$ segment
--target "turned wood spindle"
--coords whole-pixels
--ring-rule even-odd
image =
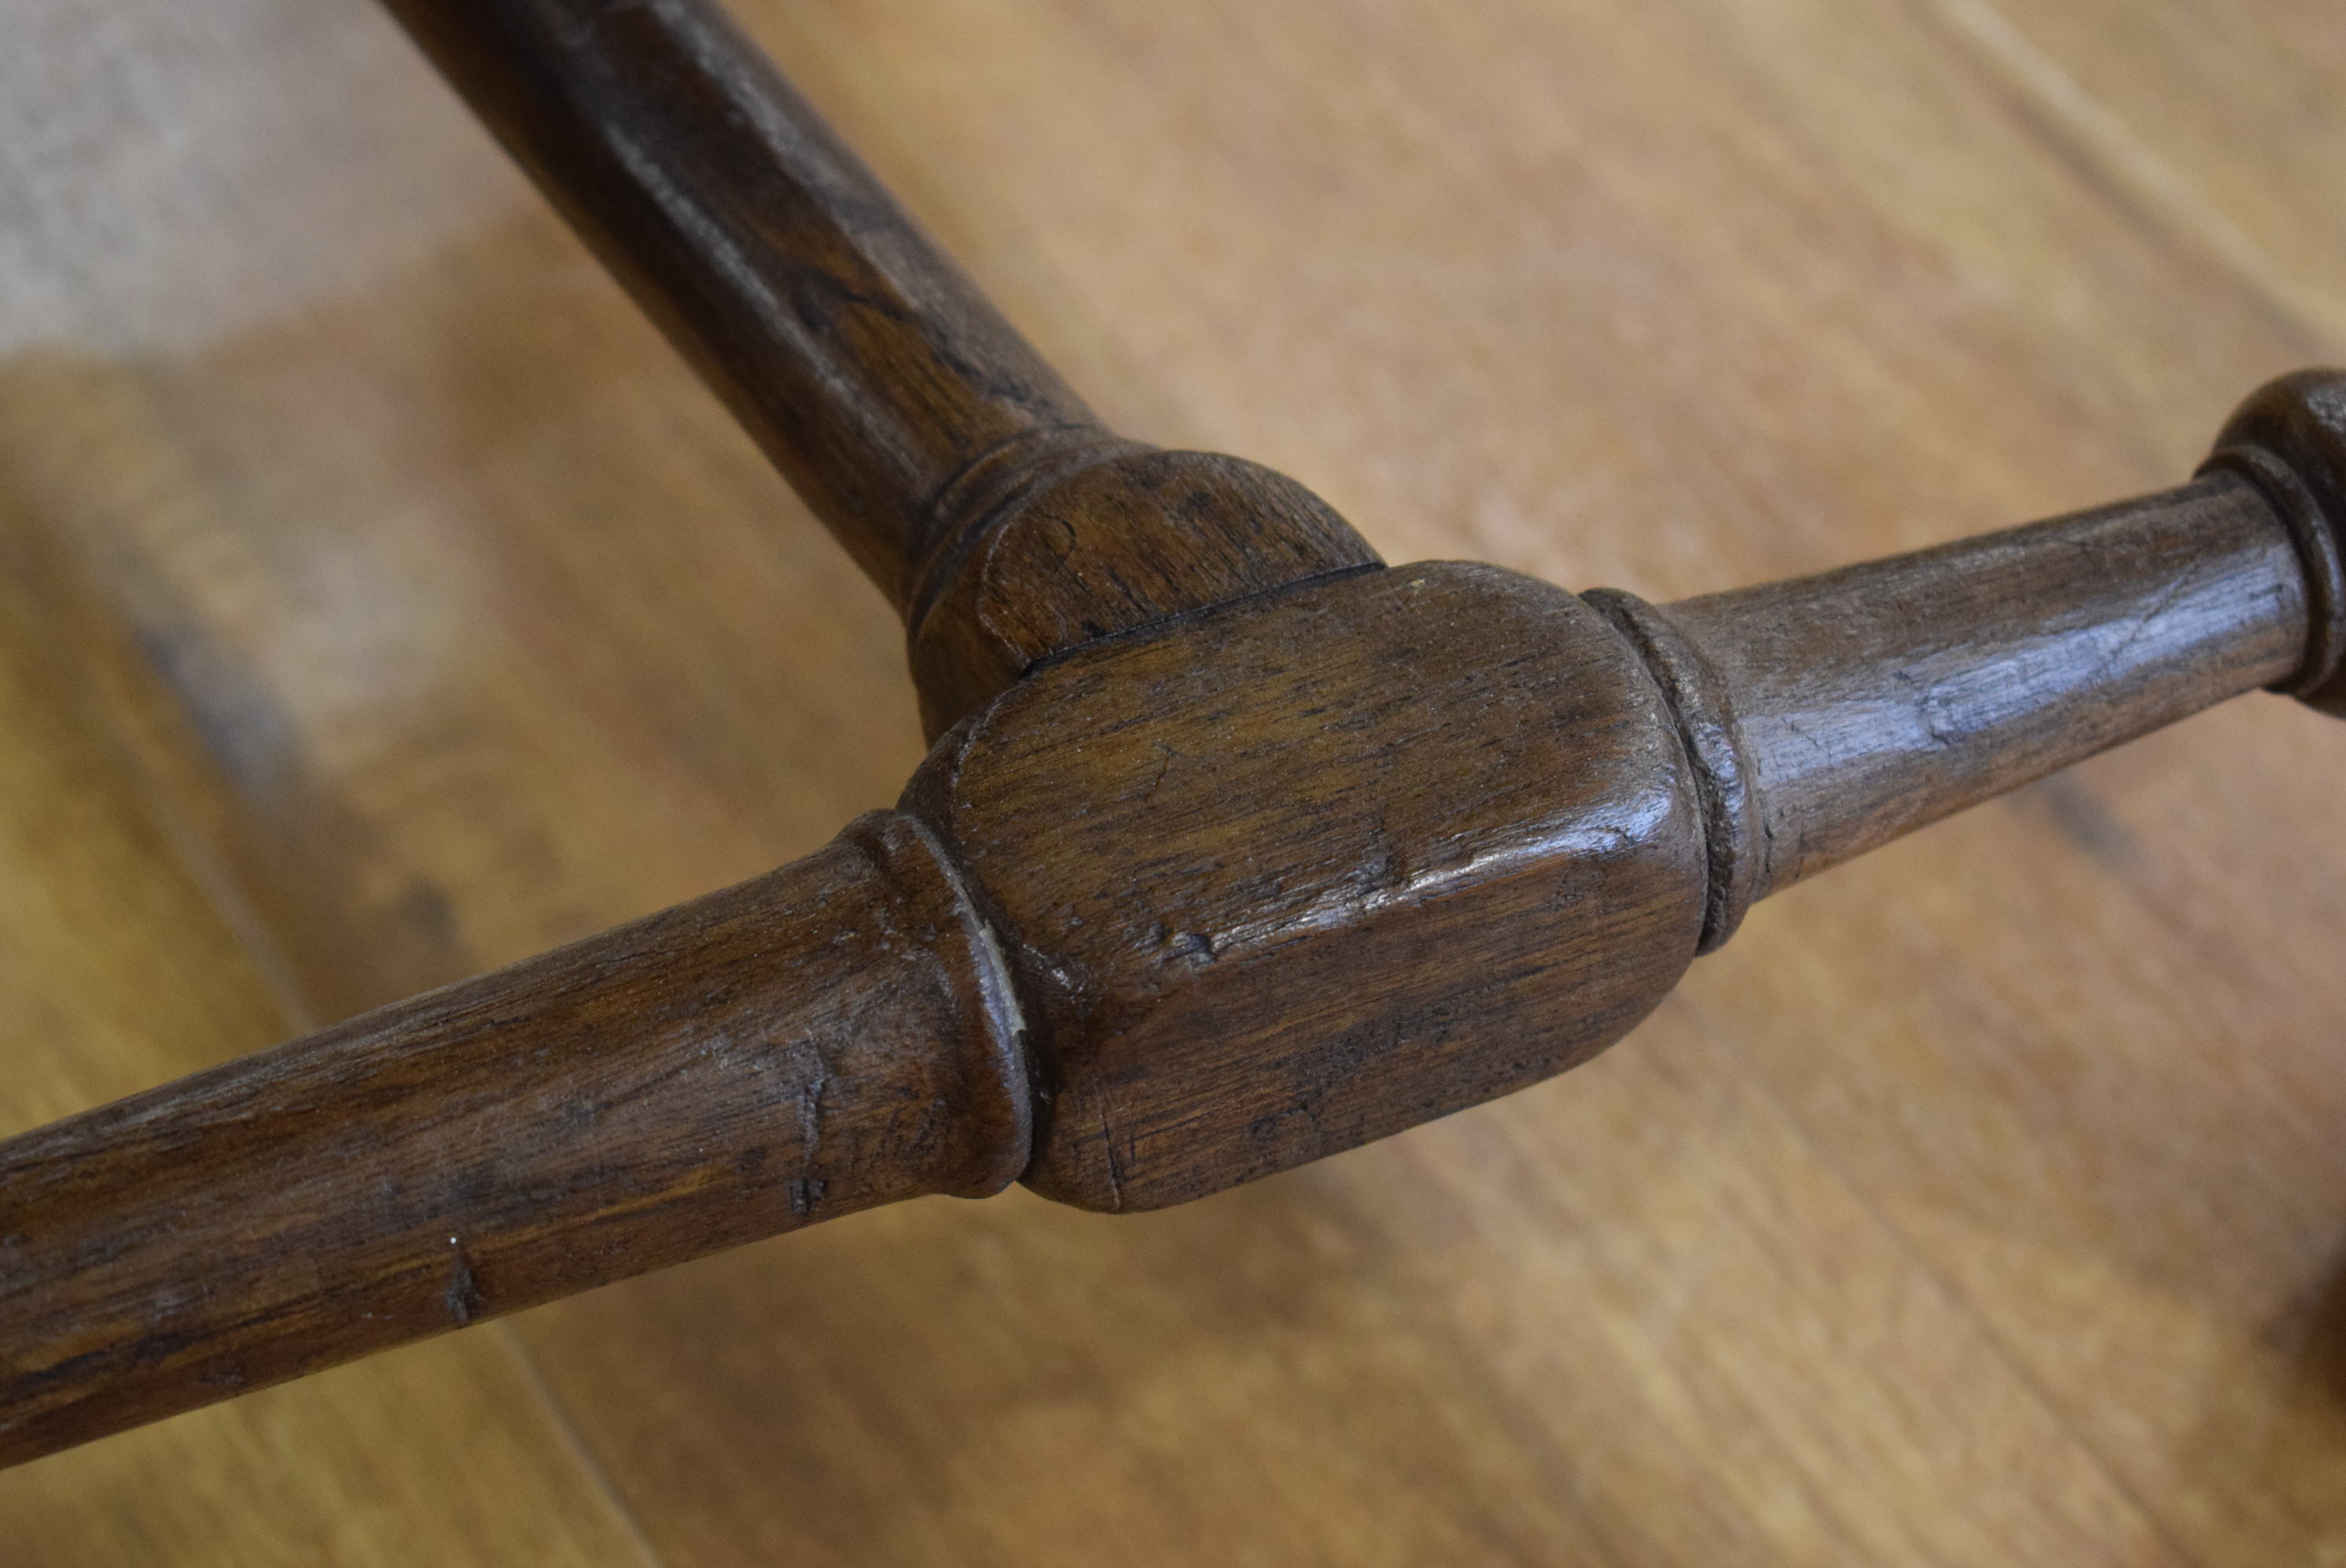
[[[1576,596],[1497,567],[1444,562],[1387,569],[1343,522],[1295,483],[1233,458],[1157,451],[1107,433],[713,7],[699,0],[389,0],[428,53],[662,322],[902,614],[933,748],[899,802],[795,865],[602,935],[0,1144],[0,1463],[14,1462],[321,1367],[727,1246],[921,1193],[985,1195],[1017,1178],[1063,1201],[1114,1211],[1172,1204],[1350,1147],[1553,1074],[1620,1038],[1764,895],[1943,815],[2237,694],[2273,686],[2346,713],[2340,527],[2346,517],[2346,375],[2313,372],[2278,381],[2242,405],[2198,479],[2168,493],[1842,571],[1657,607],[1617,591]]]

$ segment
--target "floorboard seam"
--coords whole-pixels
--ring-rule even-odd
[[[666,1561],[610,1472],[586,1437],[536,1357],[511,1319],[495,1324],[493,1330],[509,1353],[555,1426],[574,1460],[612,1511],[644,1568],[665,1568]]]
[[[1994,1359],[2006,1369],[2154,1537],[2188,1568],[2207,1568],[2206,1560],[2177,1536],[2168,1522],[2118,1469],[2101,1447],[2071,1419],[2067,1406],[2032,1369],[1974,1298],[1903,1225],[1876,1203],[1854,1173],[1832,1154],[1790,1102],[1741,1053],[1729,1052],[1729,1069],[1741,1078],[1751,1093],[1780,1117],[1790,1136],[1880,1228],[1894,1248],[1972,1324]]]
[[[2201,190],[2133,132],[2130,127],[2039,47],[1990,0],[1926,0],[1926,4],[2066,131],[2074,148],[2166,225],[2177,229],[2239,279],[2297,335],[2328,347],[2337,344],[2346,325]]]

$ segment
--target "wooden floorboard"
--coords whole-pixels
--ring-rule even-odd
[[[202,846],[196,793],[159,788],[190,775],[161,766],[172,744],[170,710],[150,689],[151,671],[29,518],[21,496],[0,481],[0,1135],[14,1133],[276,1041],[297,1025],[273,956]],[[0,1563],[34,1568],[107,1568],[122,1563],[354,1564],[645,1564],[649,1553],[600,1472],[537,1385],[538,1373],[508,1331],[437,1340],[0,1473]]]
[[[2336,86],[2346,68],[2346,22],[2326,0],[1933,0],[2013,76],[2028,82],[2113,168],[2239,270],[2332,333],[2346,330],[2346,192],[2337,176],[2346,158],[2346,108]]]
[[[2270,1563],[2346,1554],[2346,731],[2291,705],[2251,698],[1930,831],[1762,907],[1629,1042],[1569,1077],[1321,1166],[1184,1209],[1109,1221],[1015,1194],[856,1217],[0,1477],[0,1533],[42,1562]],[[2345,53],[2324,5],[1503,0],[1473,7],[763,1],[752,29],[1103,413],[1127,433],[1240,452],[1325,493],[1392,557],[1487,560],[1662,599],[1953,536],[2160,485],[2196,463],[2224,410],[2259,379],[2346,353]],[[382,25],[355,9],[206,68],[244,72],[245,117],[189,97],[225,149],[196,184],[209,204],[152,224],[242,212],[282,273],[161,275],[168,321],[56,204],[56,170],[0,163],[0,212],[29,214],[41,308],[0,317],[0,535],[83,595],[12,637],[1,737],[12,871],[3,1112],[26,1125],[261,1041],[289,1010],[334,1017],[634,915],[804,851],[885,801],[920,752],[897,632],[778,480]],[[324,127],[369,102],[372,132],[248,156],[254,123]],[[265,41],[275,0],[207,0],[220,36]]]

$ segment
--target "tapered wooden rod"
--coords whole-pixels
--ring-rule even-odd
[[[2306,662],[2310,597],[2292,539],[2261,494],[2234,473],[2218,472],[2175,491],[1840,571],[1655,607],[1618,592],[1587,596],[1645,647],[1668,681],[1704,778],[1715,866],[1704,949],[1724,942],[1752,901],[1908,831],[2245,691],[2286,683]]]
[[[1026,1161],[1028,1094],[999,961],[925,833],[891,812],[861,820],[827,850],[754,881],[499,972],[423,995],[0,1145],[0,1465],[596,1285],[872,1206],[929,1193],[987,1194],[1008,1184]]]
[[[1355,533],[1294,482],[1227,457],[1156,451],[1108,433],[710,0],[385,0],[386,6],[730,406],[795,488],[905,618],[924,713],[933,735],[1042,658],[1085,639],[1377,559]]]
[[[1083,403],[903,212],[885,190],[716,6],[671,0],[385,0],[445,76],[719,392],[866,573],[902,606],[951,522],[936,509],[950,485],[984,455],[1006,449],[1095,443],[1108,438]]]
[[[678,332],[876,577],[896,581],[935,746],[899,802],[809,860],[678,910],[0,1145],[0,1464],[750,1237],[920,1193],[989,1193],[1016,1176],[1052,1197],[1106,1211],[1169,1205],[1351,1147],[1563,1071],[1623,1035],[1760,894],[2081,756],[2260,684],[2346,712],[2346,375],[2285,377],[2242,405],[2198,483],[2141,501],[1825,576],[1655,608],[1623,594],[1575,595],[1498,568],[1445,562],[1389,570],[1300,485],[1234,460],[1117,448],[1005,483],[986,459],[1081,412],[713,12],[686,0],[392,0],[403,18]],[[902,572],[939,544],[935,485],[982,496],[946,580],[912,590]]]
[[[0,1461],[5,1463],[521,1306],[851,1210],[927,1192],[990,1193],[1015,1176],[1059,1200],[1111,1212],[1169,1205],[1356,1145],[1569,1068],[1633,1028],[1754,897],[2051,768],[2260,684],[2346,708],[2339,532],[2346,507],[2346,375],[2286,379],[2245,404],[2202,480],[2164,494],[1882,563],[1658,609],[1617,593],[1579,596],[1498,568],[1449,562],[1324,577],[1072,650],[1013,684],[937,745],[893,811],[864,819],[818,856],[673,911],[0,1145]]]

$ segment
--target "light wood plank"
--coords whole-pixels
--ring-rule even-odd
[[[270,1042],[290,1031],[285,1000],[211,878],[183,794],[162,789],[115,719],[140,720],[151,747],[169,715],[138,697],[148,677],[118,634],[87,600],[9,486],[0,480],[0,1133],[10,1134]],[[539,1387],[535,1366],[509,1334],[449,1339],[209,1410],[0,1474],[0,1560],[25,1564],[153,1564],[644,1563],[646,1547]]]
[[[2346,203],[2336,175],[2346,156],[2346,109],[2336,87],[2346,67],[2346,15],[2324,0],[1936,0],[1951,24],[1998,71],[2041,104],[2051,132],[2069,141],[2076,153],[2294,312],[2333,334],[2346,330]]]

